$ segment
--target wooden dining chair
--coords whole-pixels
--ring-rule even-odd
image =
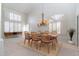
[[[52,45],[56,47],[57,43],[58,43],[57,38],[57,36],[54,36],[50,35],[50,39],[52,43]]]
[[[29,44],[30,43],[31,37],[29,33],[25,33],[24,45],[26,42],[27,39]]]
[[[31,47],[34,43],[36,45],[36,49],[38,49],[39,42],[40,40],[37,34],[38,33],[32,33],[31,36],[32,36],[31,45]]]
[[[48,51],[49,54],[50,45],[51,41],[50,40],[50,36],[46,34],[43,34],[41,40],[41,44],[40,49],[42,45],[42,44],[47,45]]]

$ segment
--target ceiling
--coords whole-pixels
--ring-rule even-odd
[[[25,4],[19,3],[3,3],[3,6],[6,7],[17,10],[17,11],[24,12],[26,13],[30,11],[31,7],[31,6],[32,5],[28,4],[23,3]]]
[[[21,12],[26,13],[30,13],[34,15],[35,13],[36,15],[41,13],[42,11],[43,9],[45,13],[45,15],[49,15],[50,16],[54,14],[65,14],[74,12],[75,8],[73,7],[76,6],[72,3],[73,4],[69,3],[3,3],[3,6],[13,9],[15,9]]]
[[[17,10],[21,12],[27,13],[32,11],[36,8],[34,7],[38,7],[36,6],[40,4],[28,3],[2,3],[3,6],[6,7]]]

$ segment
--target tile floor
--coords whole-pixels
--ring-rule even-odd
[[[20,46],[16,43],[23,38],[12,38],[8,39],[4,39],[4,56],[45,56],[31,49],[25,48],[21,46]],[[58,54],[58,56],[79,56],[79,48],[75,47],[72,46],[67,44],[63,44]]]

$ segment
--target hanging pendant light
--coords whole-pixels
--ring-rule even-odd
[[[42,19],[41,19],[41,22],[39,23],[40,26],[45,26],[45,25],[48,25],[48,20],[47,19],[44,19],[44,13],[42,9]],[[42,8],[43,9],[43,8]]]

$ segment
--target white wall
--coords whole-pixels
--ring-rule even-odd
[[[3,56],[4,54],[4,42],[1,36],[1,2],[0,5],[0,56]]]
[[[76,26],[77,24],[77,15],[78,17],[78,47],[79,45],[79,5],[78,3],[75,5],[76,9],[75,16]],[[74,38],[77,39],[77,31],[76,33],[76,38]],[[77,44],[77,40],[76,40],[76,44]],[[77,30],[77,25],[76,28]]]
[[[1,37],[1,16],[0,18],[0,39]],[[0,5],[0,17],[1,15],[1,3]]]

